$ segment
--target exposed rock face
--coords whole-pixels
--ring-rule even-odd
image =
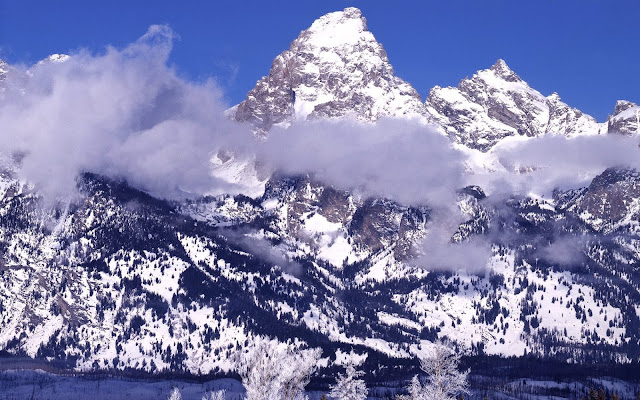
[[[7,73],[9,69],[9,65],[5,62],[6,61],[0,60],[0,81],[4,80]]]
[[[396,76],[382,46],[367,29],[366,21],[357,8],[348,8],[342,11],[328,14],[315,21],[310,28],[301,32],[298,38],[291,43],[290,49],[277,56],[268,75],[260,80],[248,94],[246,100],[238,105],[235,117],[238,121],[249,121],[263,132],[277,124],[320,117],[336,117],[351,116],[360,120],[374,121],[383,116],[412,116],[422,117],[426,115],[420,96],[412,86]]]
[[[349,246],[333,249],[333,253],[341,252],[341,258],[362,258],[381,251],[391,249],[398,260],[405,260],[414,254],[414,247],[423,236],[428,218],[428,209],[424,207],[407,207],[386,199],[361,199],[346,191],[336,189],[308,177],[301,176],[293,178],[274,177],[267,185],[262,201],[274,203],[272,211],[267,213],[275,218],[272,228],[284,239],[294,239],[306,242],[316,247],[322,247],[322,236],[326,234],[334,237],[341,235],[349,237]]]
[[[640,133],[640,106],[629,101],[619,100],[616,104],[613,115],[609,117],[607,123],[608,133],[627,134],[635,134]]]
[[[450,87],[442,88],[437,86],[431,90],[425,104],[428,111],[454,141],[476,149],[487,150],[504,137],[515,135],[530,136],[538,136],[548,132],[570,136],[590,134],[597,134],[600,128],[595,119],[563,103],[557,94],[546,97],[532,88],[507,66],[503,60],[498,60],[490,69],[479,71],[472,78],[462,80],[456,88]]]
[[[609,168],[595,178],[588,187],[580,190],[566,192],[563,197],[558,199],[558,208],[567,209],[577,214],[594,229],[598,231],[609,232],[623,225],[637,225],[640,220],[640,172],[630,168]]]
[[[9,72],[10,67],[5,61],[1,60],[0,61],[0,93],[2,93],[5,89],[5,82],[7,75]]]
[[[637,171],[630,169],[618,169],[610,168],[605,171],[594,179],[588,188],[584,199],[582,203],[582,208],[597,218],[616,222],[622,219],[633,208],[637,209],[640,204],[640,175]]]

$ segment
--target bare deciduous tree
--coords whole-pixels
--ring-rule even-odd
[[[224,390],[220,390],[218,391],[212,391],[206,394],[202,397],[202,400],[225,400],[226,396],[226,391]]]
[[[246,348],[237,355],[236,367],[246,391],[246,400],[300,400],[305,399],[304,388],[308,383],[312,374],[316,371],[321,354],[321,349],[314,349],[300,350],[290,343],[284,344],[264,339],[257,339],[254,344]]]
[[[169,400],[182,400],[182,397],[180,392],[178,388],[176,387],[174,387],[168,399]]]
[[[463,393],[468,393],[468,388],[467,377],[470,370],[462,371],[458,370],[460,359],[460,354],[455,352],[452,348],[441,342],[436,342],[432,356],[420,359],[421,369],[428,375],[424,384],[422,384],[417,376],[414,376],[407,388],[409,395],[396,396],[398,400],[455,400],[457,395]]]
[[[330,397],[337,400],[365,400],[369,392],[363,379],[356,379],[364,374],[362,371],[357,371],[353,362],[346,365],[346,374],[344,375],[339,373],[335,384],[331,386]]]

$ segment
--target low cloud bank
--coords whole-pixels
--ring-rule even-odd
[[[570,138],[551,134],[535,138],[507,138],[500,142],[491,150],[505,170],[467,178],[471,181],[490,191],[501,192],[509,195],[516,194],[527,195],[531,193],[538,195],[549,195],[555,189],[568,189],[588,186],[592,179],[609,167],[626,166],[640,168],[640,153],[638,147],[639,141],[637,137],[620,135],[598,135]]]
[[[456,198],[456,190],[461,187],[464,170],[462,154],[454,150],[447,138],[439,134],[429,126],[425,126],[416,121],[397,119],[382,119],[374,124],[365,124],[352,121],[314,121],[295,124],[287,129],[272,131],[264,144],[257,149],[259,156],[275,168],[287,174],[312,173],[319,179],[343,189],[355,190],[365,195],[390,198],[405,204],[429,204],[434,207],[451,207]]]

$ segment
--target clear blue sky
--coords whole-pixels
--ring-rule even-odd
[[[424,97],[434,85],[456,85],[459,80],[493,64],[497,58],[503,58],[524,79],[545,95],[557,91],[565,101],[602,121],[612,111],[617,98],[640,102],[640,3],[633,1],[604,0],[472,1],[412,1],[394,2],[369,0],[353,1],[317,1],[297,0],[275,1],[191,1],[145,0],[71,1],[0,0],[0,57],[10,62],[32,63],[51,53],[67,53],[81,47],[99,51],[107,44],[123,46],[141,36],[150,24],[169,24],[181,38],[175,45],[171,61],[184,77],[195,80],[215,76],[225,91],[229,104],[239,102],[260,77],[267,74],[273,58],[319,16],[349,6],[360,7],[368,20],[369,28],[384,46],[398,75],[411,83]]]

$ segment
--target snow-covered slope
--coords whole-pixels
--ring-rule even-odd
[[[383,48],[367,28],[366,20],[357,8],[348,8],[342,11],[327,14],[317,20],[291,43],[290,48],[276,57],[268,75],[261,79],[248,94],[246,99],[237,106],[235,117],[238,121],[249,121],[264,132],[276,124],[312,118],[351,116],[360,120],[373,121],[383,116],[401,116],[422,117],[426,115],[420,96],[412,86],[396,76]]]
[[[451,87],[442,88],[437,86],[431,90],[425,104],[428,112],[450,137],[454,141],[476,149],[487,150],[504,137],[515,135],[530,136],[538,136],[548,132],[569,136],[597,134],[601,128],[595,119],[563,103],[556,93],[546,97],[531,87],[509,68],[503,60],[499,60],[489,69],[479,71],[470,78],[461,80],[457,88]]]
[[[459,205],[468,217],[451,239],[460,243],[477,236],[497,237],[484,273],[431,271],[414,265],[415,247],[428,229],[431,217],[427,208],[410,208],[382,199],[362,199],[304,177],[271,179],[262,198],[229,197],[204,199],[176,207],[120,183],[87,174],[82,183],[84,198],[72,203],[45,208],[31,189],[5,175],[0,210],[0,242],[3,256],[0,271],[0,347],[10,353],[36,357],[78,369],[131,368],[154,372],[165,370],[198,373],[229,370],[233,352],[259,334],[284,340],[293,336],[313,346],[322,346],[329,354],[355,346],[371,355],[368,369],[388,374],[395,365],[387,356],[406,358],[424,352],[436,338],[451,338],[469,354],[524,355],[588,362],[636,360],[640,336],[640,274],[637,248],[638,206],[625,201],[639,191],[640,179],[638,173],[612,170],[603,174],[584,190],[557,194],[555,200],[511,199],[503,205],[487,202],[480,188],[468,188],[460,192]],[[573,246],[575,258],[550,257],[553,246]],[[598,199],[611,200],[612,208],[597,209]],[[605,231],[600,221],[613,221]]]

